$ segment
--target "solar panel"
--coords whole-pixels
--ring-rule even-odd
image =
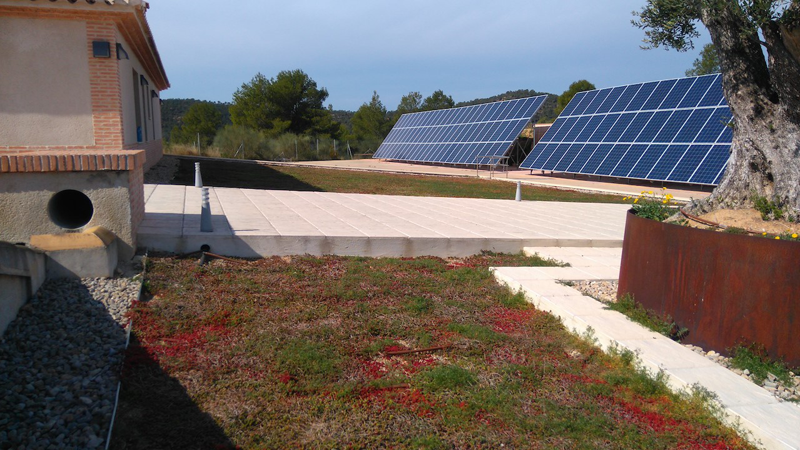
[[[440,110],[403,114],[373,156],[373,158],[417,162],[460,164],[487,164],[492,161],[489,156],[497,157],[506,155],[514,142],[545,101],[546,95],[526,98]]]
[[[558,172],[711,185],[718,185],[727,164],[733,133],[729,125],[732,115],[723,94],[720,74],[710,75],[636,84],[578,93],[523,162],[521,168]]]

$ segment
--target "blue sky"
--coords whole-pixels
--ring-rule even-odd
[[[643,32],[631,25],[631,12],[644,6],[645,0],[526,0],[407,0],[390,2],[382,0],[281,0],[151,0],[148,18],[171,83],[163,98],[190,98],[230,102],[233,92],[259,72],[272,78],[281,70],[302,69],[331,94],[327,101],[337,109],[354,110],[370,99],[374,89],[389,110],[395,109],[402,95],[415,90],[426,96],[439,88],[459,102],[521,88],[560,94],[575,80],[587,79],[600,88],[645,81],[682,77],[709,38],[700,38],[694,51],[683,53],[661,49],[640,50]]]

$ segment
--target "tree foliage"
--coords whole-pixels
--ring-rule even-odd
[[[220,149],[221,153],[233,157],[241,148],[242,157],[251,157],[257,159],[272,159],[272,156],[268,151],[265,138],[262,133],[252,128],[238,125],[229,125],[220,130],[217,134],[214,141],[214,146]]]
[[[179,128],[190,107],[195,104],[204,101],[190,98],[188,99],[163,99],[161,103],[161,109],[162,127],[164,131],[164,139],[172,142],[171,129]],[[221,114],[223,126],[231,123],[229,111],[230,103],[222,102],[206,102],[213,105]]]
[[[572,83],[567,90],[562,93],[557,99],[556,116],[562,112],[577,93],[585,91],[595,90],[596,88],[594,84],[586,80],[579,80]]]
[[[388,126],[387,111],[380,99],[378,94],[374,91],[370,103],[365,103],[357,110],[352,119],[353,132],[356,138],[360,140],[378,140],[384,138],[389,131]]]
[[[388,128],[391,129],[397,122],[403,114],[418,112],[422,110],[423,97],[418,91],[413,91],[402,97],[396,109],[393,114]]]
[[[452,108],[455,106],[455,102],[451,96],[447,95],[441,90],[437,90],[432,93],[429,97],[425,98],[422,104],[422,110],[428,111],[429,110],[434,110]]]
[[[422,110],[423,98],[421,94],[417,91],[413,91],[408,94],[402,97],[396,111],[398,117],[403,114],[417,112]]]
[[[262,74],[258,72],[249,83],[244,83],[233,95],[233,102],[230,108],[231,119],[233,124],[259,130],[271,129],[273,125],[270,117],[267,91],[270,81]]]
[[[207,146],[212,142],[217,131],[223,125],[222,116],[218,109],[212,104],[208,102],[193,103],[181,120],[182,125],[171,130],[171,142],[186,144],[196,142],[199,137],[201,146]]]
[[[700,210],[722,206],[733,207],[751,206],[756,197],[766,197],[797,216],[800,212],[800,0],[649,0],[632,23],[645,30],[645,48],[667,47],[683,52],[693,48],[693,40],[699,36],[698,26],[702,24],[708,31],[719,59],[725,95],[732,112],[734,136],[729,163],[723,180],[708,200],[694,203],[693,209]]]
[[[706,44],[701,51],[700,57],[695,60],[693,64],[693,67],[685,72],[687,77],[699,76],[719,73],[721,69],[720,68],[719,60],[717,56],[716,50],[712,44]]]
[[[328,96],[327,89],[317,87],[317,83],[301,70],[281,71],[275,78],[269,79],[260,73],[234,93],[233,102],[230,109],[232,122],[236,125],[240,125],[267,132],[272,135],[277,135],[287,131],[298,134],[307,133],[318,133],[327,134],[338,131],[339,127],[332,119],[330,111],[324,108],[323,104]]]

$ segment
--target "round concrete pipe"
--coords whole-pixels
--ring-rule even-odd
[[[89,223],[93,216],[94,212],[94,207],[91,200],[82,192],[75,190],[63,190],[53,195],[48,204],[48,214],[52,222],[62,228],[69,229],[78,229]]]

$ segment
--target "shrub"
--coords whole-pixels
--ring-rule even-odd
[[[752,344],[747,346],[739,345],[729,350],[731,357],[731,365],[736,368],[742,370],[749,370],[753,379],[756,383],[760,384],[767,378],[770,373],[783,382],[787,383],[791,381],[790,371],[784,363],[780,360],[772,360],[768,355],[763,345]]]
[[[633,321],[640,324],[653,331],[668,337],[678,342],[688,334],[688,329],[677,326],[670,316],[660,316],[657,312],[647,309],[641,304],[635,301],[632,295],[626,293],[616,302],[607,304],[608,308],[619,312],[625,315]]]
[[[218,148],[221,154],[227,157],[234,157],[237,151],[241,149],[240,157],[251,159],[256,159],[269,160],[274,159],[274,153],[270,150],[268,141],[262,133],[256,130],[247,127],[234,125],[229,125],[218,132],[214,141],[214,146]]]
[[[761,213],[762,220],[766,221],[771,220],[779,220],[784,217],[784,213],[778,205],[764,197],[756,197],[754,203],[754,208]]]
[[[632,209],[637,216],[653,220],[663,221],[679,211],[679,207],[673,202],[674,196],[665,192],[667,188],[663,188],[664,193],[656,194],[652,191],[642,191],[640,195],[634,199],[633,197],[623,197],[625,201],[632,199],[633,201]]]

